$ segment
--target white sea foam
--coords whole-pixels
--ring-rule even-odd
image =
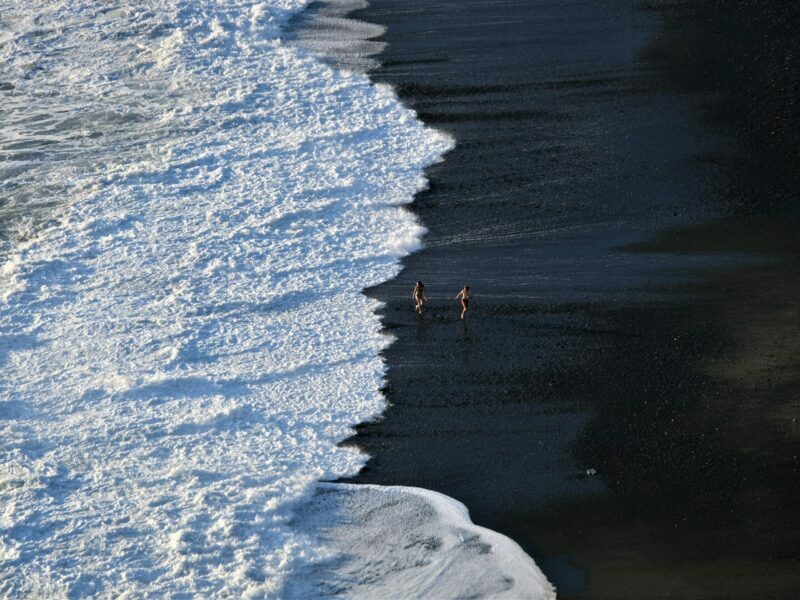
[[[551,599],[555,597],[554,591],[533,561],[517,544],[504,536],[471,523],[465,506],[449,497],[425,489],[391,486],[321,484],[314,499],[299,508],[292,524],[297,531],[319,536],[331,555],[330,559],[299,566],[299,572],[289,580],[283,592],[286,597],[309,598],[340,596],[352,598],[436,598]]]
[[[385,86],[371,85],[365,76],[335,70],[279,39],[280,28],[304,0],[235,1],[155,0],[140,4],[70,0],[31,3],[2,0],[0,6],[0,94],[4,95],[0,152],[5,160],[0,176],[4,210],[18,213],[46,207],[47,219],[14,221],[19,232],[1,250],[0,285],[0,594],[40,597],[214,595],[257,596],[282,594],[294,584],[286,577],[328,563],[341,546],[320,544],[318,531],[292,524],[293,513],[311,498],[318,480],[354,473],[365,457],[337,446],[355,424],[381,412],[384,367],[377,354],[387,343],[374,312],[378,305],[358,292],[397,273],[399,257],[415,249],[423,229],[402,206],[424,185],[423,167],[439,159],[451,140],[424,128]],[[485,530],[479,534],[503,556],[504,541]]]

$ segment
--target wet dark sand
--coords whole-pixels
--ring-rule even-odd
[[[791,3],[727,2],[583,2],[372,0],[370,7],[351,16],[388,27],[375,81],[390,83],[426,123],[453,133],[458,146],[430,172],[431,190],[419,195],[412,209],[429,229],[424,250],[406,259],[400,277],[367,292],[385,302],[384,324],[397,340],[386,352],[388,408],[381,421],[362,425],[351,441],[373,457],[354,482],[412,485],[440,491],[466,503],[475,522],[510,535],[532,555],[565,598],[737,598],[800,598],[799,543],[800,285],[798,111],[800,104],[800,17]],[[453,297],[465,282],[474,286],[474,307],[463,325]],[[410,294],[415,280],[425,281],[430,304],[422,318],[414,316]]]

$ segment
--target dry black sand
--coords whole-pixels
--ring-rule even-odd
[[[800,479],[798,472],[800,393],[800,282],[798,116],[800,104],[800,11],[793,2],[690,2],[467,0],[375,0],[352,17],[387,26],[386,46],[372,79],[391,84],[425,122],[454,134],[458,147],[429,172],[431,187],[411,207],[429,229],[424,250],[406,259],[401,276],[367,293],[386,302],[384,324],[397,340],[386,352],[388,409],[380,422],[363,424],[351,441],[373,457],[355,482],[412,485],[440,491],[466,503],[475,522],[512,536],[534,557],[565,598],[736,598],[800,598]],[[474,307],[463,325],[453,297],[465,282],[475,291]],[[430,304],[422,318],[413,313],[411,291],[418,278],[425,282]]]

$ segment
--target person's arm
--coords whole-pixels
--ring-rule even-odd
[[[463,290],[461,290],[455,297],[455,299],[459,299],[459,297],[463,296]]]

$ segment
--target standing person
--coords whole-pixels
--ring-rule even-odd
[[[416,285],[413,291],[412,296],[416,303],[415,310],[418,314],[422,314],[423,305],[427,302],[427,300],[424,294],[424,285],[421,281],[417,281]]]
[[[467,285],[458,293],[455,299],[461,299],[462,312],[460,318],[463,320],[468,309],[469,302],[471,298],[471,294],[470,287]]]

